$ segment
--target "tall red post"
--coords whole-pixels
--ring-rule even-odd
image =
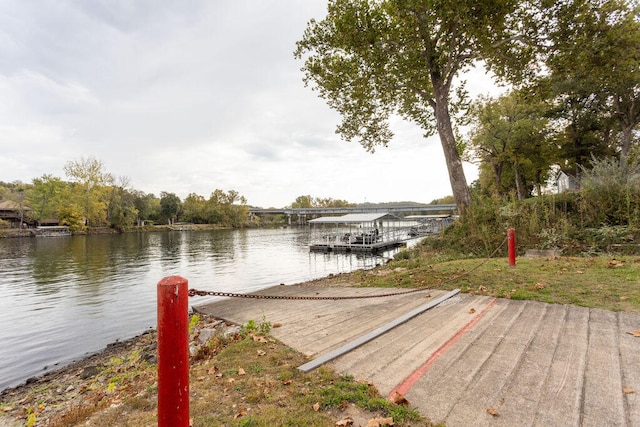
[[[509,266],[516,266],[516,244],[515,231],[512,227],[507,230],[507,235]]]
[[[157,284],[157,308],[158,372],[158,427],[189,427],[189,361],[188,338],[188,280],[178,276],[171,276],[163,279]]]

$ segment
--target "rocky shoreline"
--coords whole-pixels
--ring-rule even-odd
[[[148,366],[157,364],[157,335],[155,330],[150,330],[135,337],[110,344],[103,350],[38,377],[33,377],[18,386],[0,391],[0,427],[10,427],[28,425],[55,425],[63,415],[88,402],[94,401],[103,405],[121,401],[122,397],[111,386],[118,374],[123,374],[124,370],[141,366]],[[195,323],[192,317],[189,348],[192,356],[196,355],[214,336],[227,337],[240,332],[240,326],[198,313]],[[141,371],[138,379],[128,386],[128,394],[132,388],[148,389],[150,384],[155,384],[155,379],[149,377]],[[36,424],[29,420],[39,420]]]

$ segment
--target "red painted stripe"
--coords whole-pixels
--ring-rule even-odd
[[[404,379],[404,380],[390,392],[390,397],[393,398],[396,393],[398,393],[404,396],[411,388],[428,370],[435,361],[449,349],[467,332],[474,326],[475,326],[491,307],[495,305],[497,299],[492,299],[482,311],[478,313],[475,317],[460,329],[435,351],[431,355],[429,359],[421,366]]]

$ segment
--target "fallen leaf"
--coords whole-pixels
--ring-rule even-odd
[[[293,382],[290,380],[283,380],[282,383],[284,385],[289,385]]]
[[[480,285],[478,289],[479,289],[480,292],[486,292],[487,290],[487,289],[484,285]]]
[[[231,383],[235,382],[235,379],[234,378],[230,378],[226,381],[229,383]]]
[[[627,296],[621,296],[620,299],[622,301],[628,300],[630,298]]]
[[[189,421],[189,427],[193,427],[194,422],[193,418],[190,418]]]
[[[469,309],[468,312],[472,314],[476,312],[475,307],[474,309],[473,307]]]
[[[583,274],[585,273],[581,270],[577,270],[576,273],[579,274]]]
[[[238,413],[232,418],[236,419],[239,418],[245,415],[246,413],[246,411],[242,409],[240,409]]]
[[[542,283],[538,282],[535,284],[535,288],[539,290],[546,288],[544,287],[546,286]]]
[[[6,407],[5,407],[1,409],[0,409],[1,411],[6,413],[7,412],[11,412],[13,409],[13,407],[8,406]]]
[[[630,332],[626,332],[629,334],[635,337],[640,337],[640,329],[635,331]]]
[[[623,391],[625,394],[630,394],[635,393],[635,390],[630,388],[627,388],[623,389]]]
[[[347,418],[337,421],[335,425],[338,427],[347,426],[352,426],[354,422],[350,417],[347,417]]]
[[[238,375],[246,375],[246,373],[244,369],[243,368],[239,368],[238,371]]]
[[[256,342],[261,342],[265,343],[268,342],[266,338],[262,336],[254,335],[252,335],[253,341]]]
[[[492,408],[487,408],[487,413],[495,417],[498,417],[500,415],[496,409]]]
[[[615,260],[611,260],[607,265],[607,267],[612,268],[621,267],[625,265],[625,263],[621,261]]]
[[[388,417],[390,418],[378,418],[370,419],[367,424],[366,427],[377,427],[390,426],[394,426],[393,417]]]
[[[349,406],[349,402],[345,400],[338,406],[338,410],[339,409],[343,411]]]
[[[272,328],[278,328],[282,326],[282,324],[280,323],[274,323],[272,326]]]
[[[401,405],[409,406],[410,404],[408,400],[401,394],[396,391],[395,391],[391,398],[391,401],[396,404]]]
[[[319,403],[315,403],[313,406],[313,410],[316,412],[318,412],[320,408],[320,404]]]
[[[262,356],[266,355],[266,352],[261,350],[258,350],[257,353],[258,356]]]
[[[214,366],[208,370],[208,374],[211,375],[215,374],[218,370],[219,369],[215,366]]]

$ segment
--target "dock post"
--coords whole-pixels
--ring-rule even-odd
[[[188,338],[188,280],[178,276],[171,276],[163,279],[157,284],[157,315],[158,381],[158,427],[189,427],[189,361]]]
[[[516,250],[515,235],[515,231],[513,228],[509,228],[507,231],[508,254],[509,262],[509,266],[515,266],[516,264]]]

